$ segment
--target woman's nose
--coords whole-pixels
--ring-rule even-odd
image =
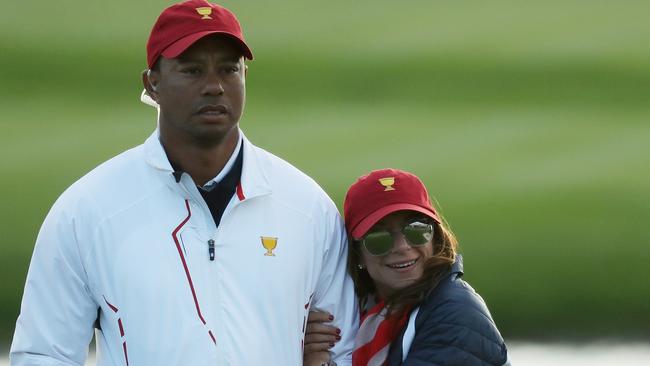
[[[407,241],[404,235],[400,232],[397,232],[392,234],[393,240],[393,251],[397,251],[410,249],[410,245]]]

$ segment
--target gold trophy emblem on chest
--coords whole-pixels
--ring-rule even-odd
[[[265,254],[263,255],[268,256],[276,256],[273,252],[277,245],[278,238],[276,237],[269,237],[261,236],[261,238],[262,246],[267,250]]]

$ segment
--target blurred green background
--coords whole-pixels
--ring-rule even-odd
[[[506,339],[583,339],[609,337],[647,337],[650,326],[650,235],[647,222],[650,216],[650,2],[646,1],[396,1],[231,0],[221,2],[238,14],[255,56],[248,73],[248,104],[241,126],[252,141],[284,158],[314,177],[341,207],[345,191],[358,176],[376,168],[395,167],[412,171],[423,179],[462,243],[468,281],[483,295]],[[61,191],[97,164],[144,140],[155,127],[155,110],[139,102],[140,73],[145,67],[145,42],[157,15],[170,1],[132,1],[88,2],[65,1],[1,2],[0,7],[0,153],[1,236],[0,345],[10,342],[34,240],[44,216]]]

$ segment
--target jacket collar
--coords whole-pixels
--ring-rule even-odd
[[[144,148],[145,160],[149,165],[158,170],[172,173],[174,171],[170,163],[159,139],[159,131],[157,128],[146,140],[144,143]]]
[[[242,168],[241,179],[237,187],[237,195],[240,201],[272,193],[270,184],[265,171],[265,165],[260,161],[263,157],[259,149],[254,146],[246,137],[240,129],[239,132],[243,138],[243,164]],[[144,149],[145,161],[155,169],[165,173],[169,173],[170,179],[174,179],[172,175],[174,171],[169,161],[162,145],[159,139],[159,131],[157,128],[144,142]]]
[[[236,191],[240,201],[247,199],[272,193],[272,189],[267,176],[266,165],[260,160],[266,158],[261,150],[253,145],[240,130],[240,133],[243,137],[243,165],[240,183]]]
[[[456,254],[456,259],[452,266],[451,270],[451,274],[459,274],[459,276],[462,276],[464,272],[463,267],[463,258],[461,254]]]

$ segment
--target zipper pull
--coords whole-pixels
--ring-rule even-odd
[[[209,257],[210,261],[214,261],[215,255],[215,248],[214,241],[213,239],[209,239],[208,242],[208,249]]]

